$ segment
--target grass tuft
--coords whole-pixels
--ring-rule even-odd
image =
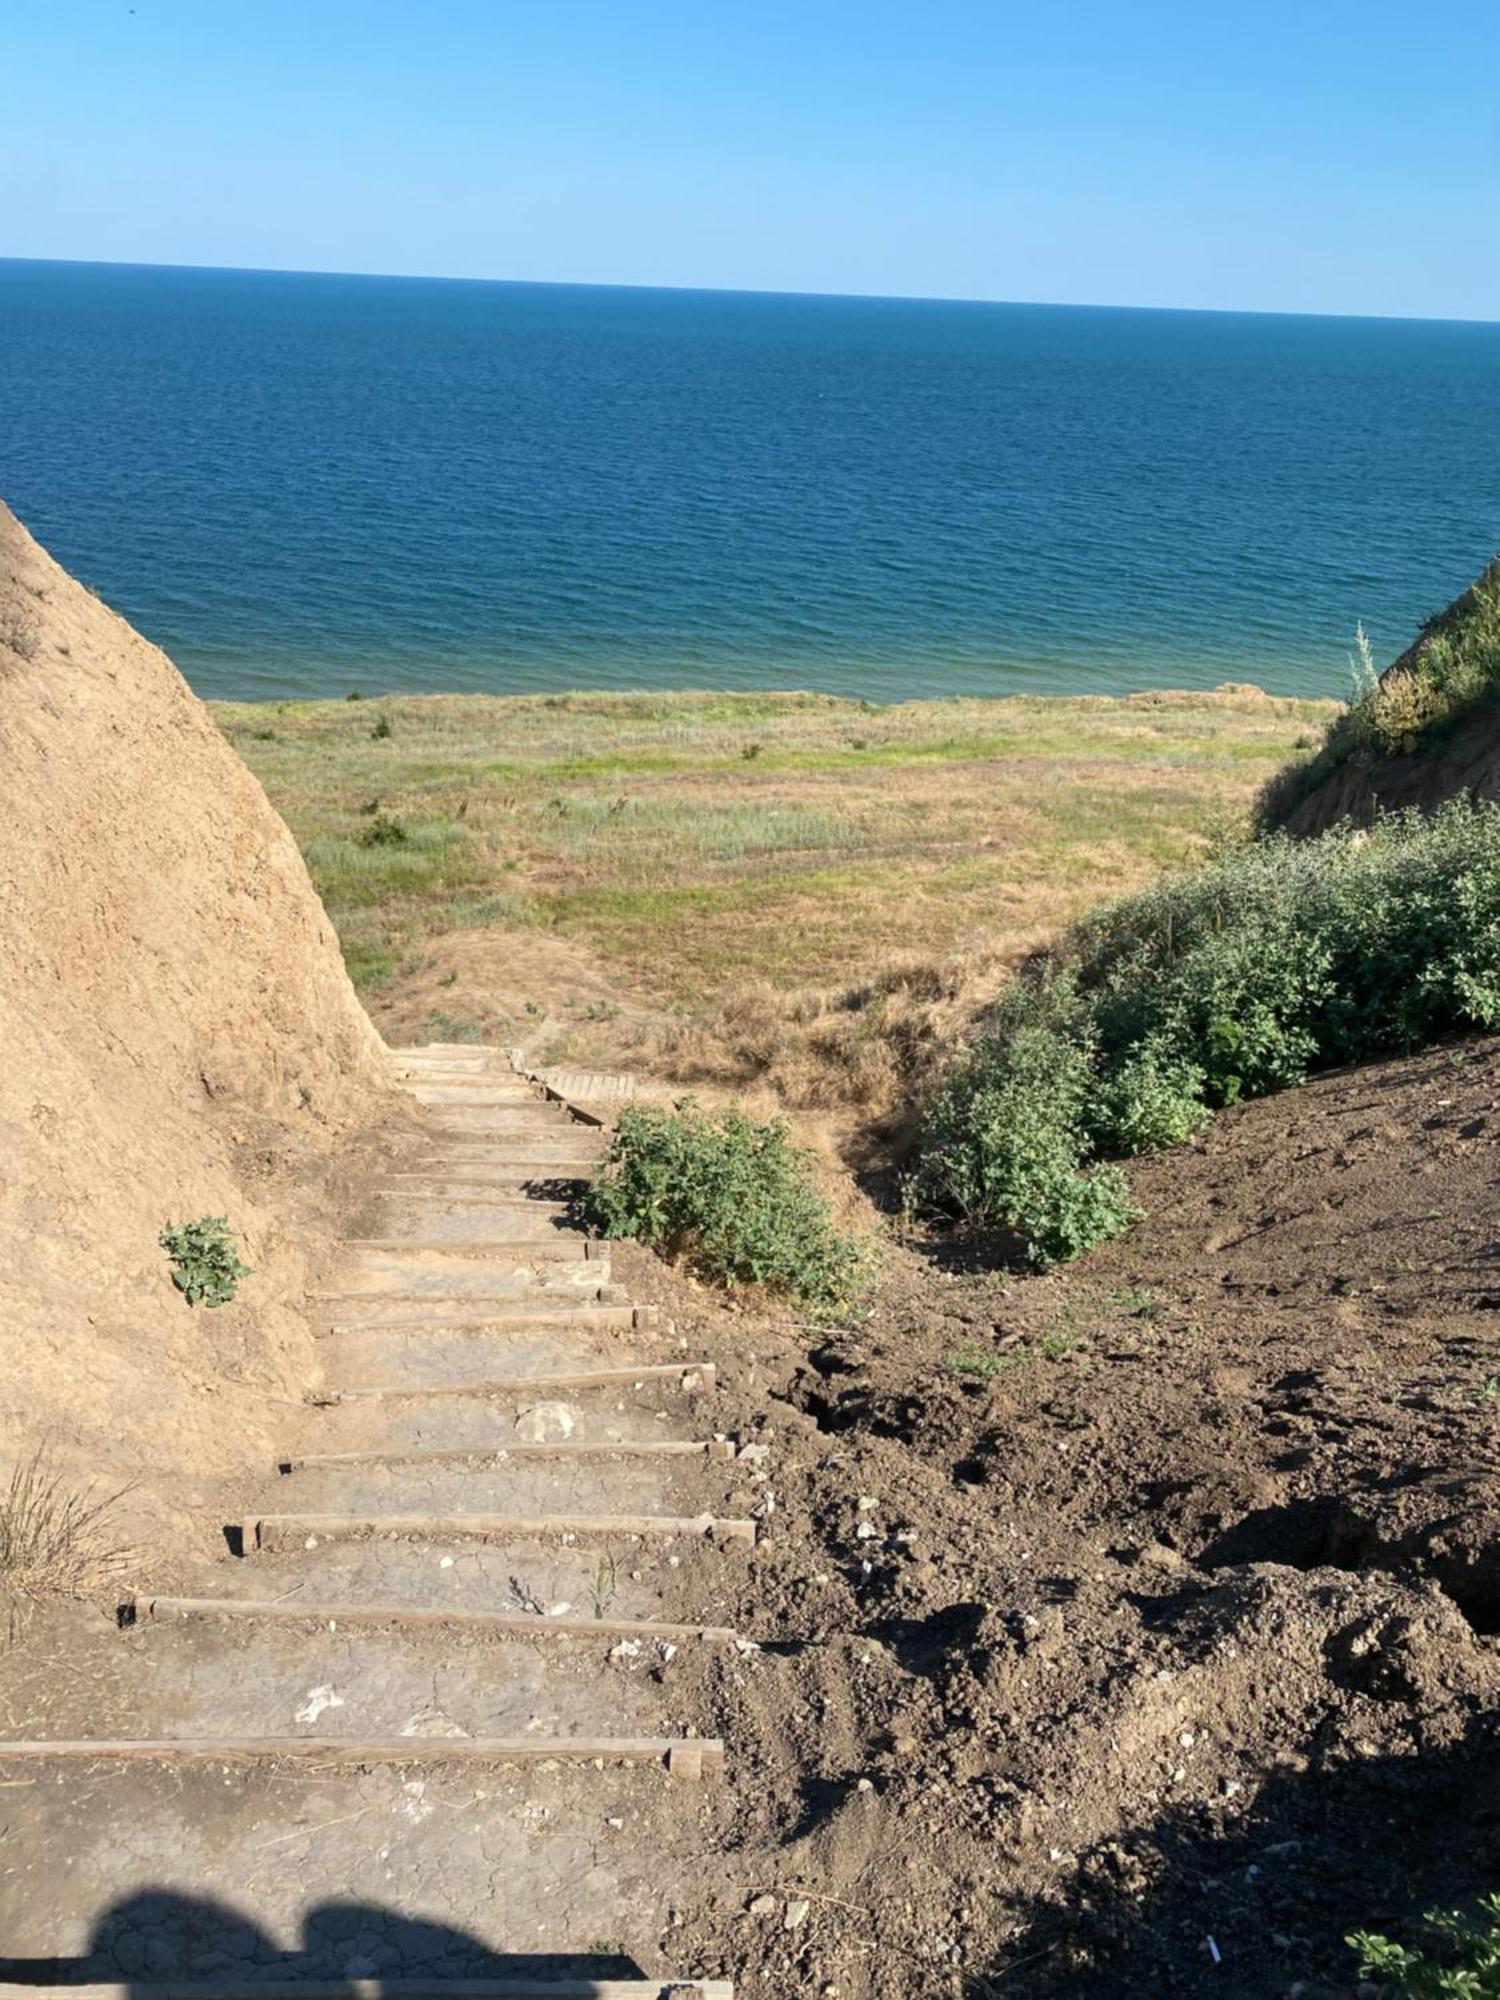
[[[110,1585],[128,1568],[133,1552],[115,1540],[110,1517],[129,1487],[100,1498],[71,1486],[51,1465],[44,1446],[16,1464],[0,1497],[0,1583],[20,1596],[63,1595],[87,1598]]]

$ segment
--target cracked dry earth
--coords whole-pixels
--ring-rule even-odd
[[[427,1115],[358,1222],[317,1310],[326,1322],[326,1382],[246,1518],[227,1528],[222,1559],[127,1608],[122,1634],[83,1632],[9,1697],[11,1740],[0,1746],[0,1980],[168,1988],[203,1981],[216,1993],[395,1981],[508,1995],[729,1997],[730,1983],[669,1966],[664,1941],[712,1863],[723,1829],[723,1744],[693,1731],[684,1668],[697,1652],[744,1644],[714,1617],[754,1525],[728,1517],[734,1447],[714,1432],[715,1369],[680,1347],[673,1329],[612,1285],[607,1250],[568,1226],[561,1195],[602,1151],[603,1131],[486,1049],[432,1046],[392,1058]]]

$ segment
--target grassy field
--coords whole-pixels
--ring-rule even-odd
[[[1021,951],[1098,900],[1133,888],[1193,854],[1223,820],[1242,814],[1264,778],[1318,735],[1333,706],[1238,692],[1223,695],[914,702],[886,708],[808,695],[579,695],[525,698],[449,697],[217,706],[218,719],[292,827],[377,1020],[404,1006],[413,980],[430,994],[454,976],[444,954],[463,959],[466,985],[491,951],[498,978],[528,941],[562,943],[632,1004],[691,1011],[755,979],[786,988],[854,981],[902,957],[938,958],[981,942],[988,952]]]

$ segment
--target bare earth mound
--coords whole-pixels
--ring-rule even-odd
[[[264,1392],[302,1388],[310,1362],[300,1302],[308,1219],[294,1248],[286,1223],[291,1181],[304,1211],[316,1211],[330,1145],[373,1117],[383,1100],[379,1041],[349,986],[335,940],[289,833],[169,660],[59,568],[0,504],[0,1122],[0,1317],[6,1339],[0,1454],[50,1438],[62,1468],[143,1481],[141,1499],[181,1492],[181,1476],[224,1474],[261,1453],[254,1418]],[[166,1222],[227,1215],[255,1272],[231,1307],[190,1311],[173,1289],[158,1236]]]
[[[1500,1688],[1496,1409],[1500,1377],[1494,1219],[1500,1044],[1489,1038],[1339,1074],[1221,1115],[1202,1141],[1132,1163],[1131,1182],[1150,1219],[1072,1268],[1007,1283],[974,1245],[893,1248],[870,1320],[823,1336],[673,1303],[687,1341],[719,1353],[730,1427],[765,1440],[774,1511],[731,1620],[780,1642],[725,1672],[709,1717],[737,1772],[733,1873],[693,1915],[689,1941],[756,1992],[1125,2000],[1352,1997],[1358,1961],[1342,1940],[1356,1926],[1419,1934],[1419,1913],[1500,1885],[1500,1770],[1493,1725]]]

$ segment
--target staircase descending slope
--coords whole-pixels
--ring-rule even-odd
[[[719,1566],[756,1533],[720,1505],[735,1448],[712,1430],[713,1365],[688,1354],[665,1359],[653,1312],[612,1287],[608,1249],[570,1226],[563,1196],[603,1151],[604,1131],[492,1050],[438,1044],[391,1054],[397,1075],[425,1109],[423,1130],[378,1192],[376,1233],[352,1240],[319,1307],[328,1379],[252,1512],[226,1530],[227,1555],[188,1595],[142,1595],[124,1618],[137,1734],[95,1734],[88,1688],[60,1707],[75,1735],[0,1742],[0,1994],[57,1982],[119,1993],[460,1995],[730,1999],[728,1981],[651,1976],[640,1969],[715,1849],[725,1748],[674,1723],[666,1664],[683,1648],[741,1643],[705,1611]]]

